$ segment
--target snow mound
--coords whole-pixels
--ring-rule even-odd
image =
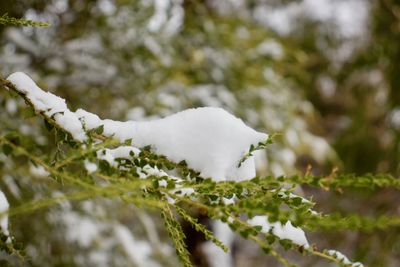
[[[78,141],[83,142],[87,140],[86,131],[103,126],[103,135],[116,138],[122,141],[132,139],[135,146],[139,147],[150,146],[155,153],[163,155],[177,163],[185,161],[190,168],[200,172],[203,177],[210,177],[217,181],[226,180],[245,180],[255,176],[255,166],[254,159],[250,156],[240,167],[236,167],[251,145],[255,145],[267,139],[269,135],[255,131],[249,127],[240,119],[220,108],[206,107],[186,110],[161,119],[149,121],[130,121],[122,122],[105,119],[101,119],[96,115],[81,109],[71,113],[63,99],[39,88],[32,79],[22,72],[18,72],[10,75],[7,79],[14,84],[19,91],[27,96],[37,111],[42,112],[46,115],[54,118],[57,124],[70,133]]]
[[[121,140],[133,139],[133,143],[138,147],[151,146],[155,153],[167,156],[170,160],[177,162],[186,161],[189,167],[201,172],[203,177],[211,177],[218,181],[227,179],[236,180],[248,179],[255,176],[254,160],[250,157],[239,169],[237,165],[252,144],[256,144],[267,139],[269,135],[255,131],[249,127],[241,120],[220,108],[208,107],[203,108],[189,109],[158,120],[136,122],[132,121],[123,122],[108,120],[101,120],[98,116],[80,109],[76,113],[87,129],[90,130],[103,125],[104,129],[103,133],[108,136],[112,136]]]

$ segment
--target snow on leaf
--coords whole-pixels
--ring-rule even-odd
[[[273,234],[281,239],[285,239],[289,240],[298,245],[308,248],[309,244],[305,235],[304,231],[300,228],[293,226],[289,220],[284,226],[279,222],[270,223],[267,216],[255,216],[247,221],[250,225],[255,226],[261,226],[261,233],[267,233],[271,230]]]

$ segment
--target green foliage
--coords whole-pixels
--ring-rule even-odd
[[[97,1],[68,1],[70,6],[60,14],[51,14],[58,22],[53,29],[60,34],[46,36],[27,33],[28,39],[42,47],[41,52],[26,50],[25,45],[3,37],[4,51],[12,51],[12,58],[28,58],[27,63],[3,64],[1,72],[6,73],[19,69],[26,69],[73,102],[74,107],[83,106],[99,114],[121,118],[126,115],[126,109],[111,110],[121,102],[128,107],[141,106],[146,115],[170,113],[184,108],[209,104],[190,95],[199,85],[208,84],[226,87],[240,105],[219,104],[258,128],[270,132],[279,131],[285,136],[299,120],[309,116],[300,107],[303,102],[293,101],[299,95],[305,95],[319,112],[312,112],[313,131],[330,139],[335,147],[345,172],[324,176],[317,165],[315,169],[319,175],[295,175],[294,167],[283,166],[285,177],[266,176],[254,179],[251,183],[215,183],[202,177],[183,162],[177,164],[160,155],[155,155],[148,149],[143,149],[140,156],[119,160],[119,169],[97,159],[95,152],[105,148],[114,148],[120,144],[116,140],[103,139],[101,127],[90,134],[92,143],[83,149],[50,119],[45,119],[45,127],[51,132],[43,134],[41,122],[35,119],[33,109],[23,109],[14,114],[6,112],[5,105],[10,97],[1,94],[0,103],[1,134],[6,140],[0,146],[0,156],[7,155],[7,159],[0,162],[0,174],[4,177],[11,174],[22,191],[23,200],[11,198],[16,223],[23,220],[25,213],[47,211],[52,206],[74,200],[112,198],[113,204],[122,198],[127,207],[134,205],[159,212],[166,195],[174,197],[176,205],[189,214],[195,209],[205,209],[214,218],[229,221],[221,212],[250,216],[264,213],[274,220],[289,220],[305,229],[321,232],[320,238],[330,244],[347,243],[346,247],[359,259],[364,259],[372,266],[386,266],[398,253],[398,218],[391,212],[397,209],[397,197],[399,185],[399,130],[390,127],[390,111],[399,106],[398,43],[399,35],[395,1],[373,1],[366,40],[355,40],[362,48],[352,52],[346,63],[331,55],[344,49],[330,24],[315,23],[307,18],[297,21],[298,29],[292,34],[282,37],[251,21],[229,10],[221,16],[212,6],[201,1],[190,1],[183,4],[185,19],[180,33],[163,39],[163,31],[146,33],[147,19],[152,13],[152,5],[141,6],[134,1],[115,1],[118,11],[109,16],[100,13],[96,7]],[[309,160],[307,152],[314,150],[303,143],[296,147],[291,146],[284,137],[268,147],[268,162],[275,163],[281,149],[287,147],[296,153],[296,167],[302,168],[320,157]],[[50,5],[55,1],[16,1],[13,5],[4,0],[0,6],[13,17],[22,17],[24,8],[49,15]],[[308,209],[314,207],[314,200],[304,204],[300,197],[292,197],[293,187],[300,185],[318,200],[318,209],[339,211],[332,214],[309,214]],[[138,179],[145,165],[171,171],[186,181],[177,181],[168,177],[149,177],[149,182]],[[256,49],[265,41],[276,42],[284,52],[281,58],[257,54]],[[97,66],[107,66],[107,70],[118,69],[113,79],[96,79],[87,81],[78,74],[94,72],[104,73]],[[35,240],[55,240],[54,234],[21,234],[22,223],[15,226],[25,244],[36,245]],[[67,43],[83,43],[97,38],[100,50],[80,50],[75,54],[65,48]],[[68,249],[52,244],[46,244],[44,251],[49,247],[56,248],[47,259],[48,266],[58,265],[57,254],[67,257]],[[44,166],[52,179],[36,180],[29,171],[30,164],[37,166]],[[170,192],[178,185],[182,188],[195,188],[194,196],[203,206],[190,202],[190,196],[175,196],[179,191]],[[355,239],[338,238],[342,228],[376,233],[365,235],[359,233]],[[326,78],[334,83],[334,95],[327,97],[322,93],[320,79]],[[96,66],[74,64],[69,59],[88,54]],[[98,170],[89,175],[83,167],[86,159],[98,165]],[[260,3],[270,5],[264,1],[255,1],[241,9],[251,15]],[[160,92],[179,101],[171,106],[157,97]],[[234,196],[238,198],[234,206],[227,208],[222,199]],[[104,183],[127,189],[119,191],[111,187],[103,189],[89,186]],[[277,245],[266,246],[262,242],[259,246],[272,256]],[[159,45],[157,52],[148,48],[143,40],[150,40]],[[22,134],[19,127],[30,125],[31,133]],[[285,8],[286,0],[272,3],[278,8]],[[55,198],[51,193],[60,190],[65,196]],[[251,230],[242,230],[241,234],[248,237],[253,235]],[[127,38],[131,30],[138,33],[133,40]],[[19,133],[13,138],[5,135],[17,129]],[[291,93],[282,101],[282,95],[273,93],[278,92]],[[277,117],[283,128],[274,129]],[[333,233],[331,241],[327,240],[326,230]],[[259,116],[249,116],[247,106]],[[36,40],[52,40],[50,46]],[[159,182],[167,180],[167,188],[161,187]],[[376,82],[376,69],[383,80]],[[278,239],[270,235],[265,238],[272,242]],[[45,216],[35,224],[46,224]],[[301,134],[303,130],[296,132],[300,140],[305,140]],[[33,177],[28,183],[23,183],[25,177]],[[183,219],[177,208],[170,208]],[[61,67],[53,67],[55,62],[62,62]],[[24,225],[32,226],[30,217]],[[360,204],[359,209],[352,210],[356,204]],[[116,40],[130,40],[124,44]],[[1,188],[8,188],[3,180]],[[5,60],[11,54],[3,53]],[[347,39],[344,46],[351,47]],[[265,86],[273,90],[262,91]],[[240,223],[236,222],[232,227],[237,228]],[[323,32],[323,28],[329,29],[328,34]],[[42,201],[32,201],[42,196]],[[47,141],[39,143],[39,137]],[[261,100],[266,94],[269,99]],[[33,204],[26,203],[30,198]],[[289,246],[281,241],[283,247]],[[324,119],[318,119],[320,113]]]
[[[274,134],[270,136],[269,135],[266,141],[260,142],[256,145],[251,145],[248,152],[243,156],[238,165],[239,168],[245,160],[246,161],[249,157],[253,156],[253,153],[258,150],[262,150],[266,148],[267,146],[268,145],[273,143],[273,139],[279,134]]]
[[[2,251],[8,254],[16,255],[18,257],[22,259],[25,257],[25,254],[23,250],[23,245],[20,243],[16,241],[14,237],[10,237],[6,235],[2,232],[0,232],[0,251]]]
[[[24,19],[20,19],[8,16],[8,14],[7,13],[0,16],[0,25],[11,26],[15,26],[34,27],[48,27],[51,25],[50,24],[46,22],[36,21]]]
[[[228,251],[227,247],[220,241],[203,225],[190,215],[189,211],[200,210],[210,218],[227,223],[233,231],[258,244],[265,253],[273,256],[285,266],[295,266],[275,250],[278,244],[285,249],[321,257],[345,266],[356,266],[349,264],[344,264],[341,259],[324,251],[320,251],[314,246],[307,248],[298,245],[289,240],[281,239],[272,232],[262,233],[260,226],[251,226],[247,220],[257,215],[266,215],[269,221],[285,224],[290,220],[293,225],[314,231],[325,230],[335,231],[346,229],[370,232],[400,226],[400,218],[384,216],[376,218],[370,218],[357,215],[343,216],[339,214],[326,215],[312,210],[315,204],[311,200],[292,194],[298,184],[303,184],[327,190],[331,189],[341,192],[347,188],[366,188],[372,190],[384,187],[400,189],[400,184],[398,179],[386,174],[356,176],[351,174],[339,174],[335,172],[328,176],[299,175],[286,177],[257,177],[253,179],[239,182],[229,181],[217,182],[201,177],[199,173],[189,168],[185,162],[174,163],[164,156],[154,154],[149,146],[142,148],[140,154],[131,153],[129,158],[117,158],[117,167],[95,156],[107,149],[112,149],[122,145],[132,144],[132,139],[122,143],[102,135],[103,131],[102,127],[88,133],[89,141],[83,146],[72,140],[71,136],[51,118],[39,113],[46,121],[45,126],[48,131],[55,134],[55,144],[60,148],[57,157],[53,158],[48,155],[38,155],[23,135],[18,132],[0,136],[0,144],[4,155],[13,160],[22,159],[44,168],[55,182],[63,186],[67,192],[61,196],[51,196],[25,203],[11,209],[8,215],[13,216],[22,215],[69,201],[79,201],[98,198],[111,199],[122,199],[127,203],[141,208],[159,211],[165,223],[165,228],[173,242],[178,256],[184,266],[192,266],[185,242],[185,236],[179,221],[174,212],[222,249]],[[273,141],[271,136],[268,140],[250,148],[245,157],[251,156],[254,151],[265,147]],[[90,173],[83,168],[85,159],[97,163],[98,169]],[[3,84],[10,90],[19,92],[13,85],[2,80]],[[157,174],[148,174],[145,168],[166,172]],[[2,246],[7,253],[18,253],[7,245]],[[235,198],[235,204],[225,204],[224,199]],[[32,105],[26,95],[20,94],[28,104]],[[192,189],[191,194],[184,194],[184,189]],[[173,169],[176,176],[167,173]],[[161,181],[167,182],[161,187]],[[141,178],[144,173],[146,179]]]
[[[207,240],[210,240],[219,247],[226,252],[228,252],[229,248],[225,246],[222,242],[215,237],[212,232],[208,230],[205,226],[199,223],[198,223],[197,219],[191,216],[183,209],[178,206],[174,207],[178,214],[186,221],[190,223],[194,227],[196,231],[202,232]]]
[[[170,236],[174,243],[176,250],[176,252],[180,259],[184,267],[190,267],[194,266],[191,263],[189,253],[186,248],[185,242],[184,241],[185,237],[182,228],[180,224],[176,219],[171,210],[167,205],[163,210],[161,214],[164,220],[165,224],[165,226]]]

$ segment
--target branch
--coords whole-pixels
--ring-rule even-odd
[[[13,17],[9,17],[7,13],[1,16],[0,17],[0,25],[22,26],[27,27],[49,27],[50,25],[48,22],[36,21],[25,19],[18,19]]]

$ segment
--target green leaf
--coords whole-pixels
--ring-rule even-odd
[[[47,119],[44,119],[44,123],[46,128],[50,133],[51,131],[54,127],[52,124],[47,121]]]
[[[13,149],[10,145],[7,144],[3,144],[2,148],[3,152],[6,156],[10,155],[12,153]]]
[[[124,144],[128,146],[132,145],[132,139],[128,139],[124,141]]]
[[[7,13],[6,13],[0,17],[0,25],[20,26],[24,26],[39,27],[46,27],[50,26],[50,24],[46,22],[36,21],[24,19],[18,19],[13,17],[9,17]]]
[[[184,267],[193,267],[193,266],[190,260],[190,256],[188,251],[187,250],[186,245],[184,241],[185,237],[183,230],[181,226],[174,216],[172,212],[168,206],[166,206],[162,211],[161,215],[164,220],[166,229],[175,246],[176,252],[180,260]]]
[[[292,204],[295,206],[299,206],[301,205],[303,200],[301,200],[303,199],[299,197],[296,197],[292,198]]]
[[[99,135],[103,133],[104,131],[104,125],[101,125],[94,130],[96,134],[100,134]]]

